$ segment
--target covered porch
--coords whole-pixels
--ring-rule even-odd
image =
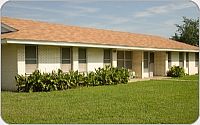
[[[136,78],[148,78],[156,76],[165,76],[167,71],[168,67],[166,67],[167,61],[167,53],[164,51],[149,51],[131,50],[117,50],[116,53],[116,55],[113,54],[113,66],[122,67],[129,69],[129,71],[133,72],[133,76],[134,74]],[[116,61],[116,65],[115,63]],[[115,51],[114,52],[115,54]]]

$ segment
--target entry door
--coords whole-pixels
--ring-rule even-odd
[[[152,77],[153,77],[154,73],[154,53],[152,52],[150,52],[150,56],[149,69],[149,76]]]

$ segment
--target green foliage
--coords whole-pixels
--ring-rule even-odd
[[[198,46],[199,46],[199,17],[197,20],[193,19],[189,19],[185,17],[183,17],[183,24],[181,25],[176,24],[177,29],[178,27],[177,32],[179,32],[174,34],[176,35],[172,36],[172,39],[177,41],[182,42],[193,45]]]
[[[81,86],[97,86],[108,85],[125,84],[128,82],[129,74],[127,69],[121,68],[122,69],[115,68],[108,66],[104,67],[106,68],[101,68],[95,69],[95,72],[90,72],[86,74],[82,74],[77,71],[71,71],[68,73],[63,73],[63,71],[59,69],[57,72],[53,71],[51,72],[53,73],[42,73],[38,70],[34,71],[31,75],[28,76],[18,75],[15,77],[17,83],[18,91],[19,92],[39,92],[43,91],[48,92],[46,91],[64,90],[74,88]]]
[[[173,66],[173,68],[172,66],[168,72],[167,71],[167,76],[174,77],[183,77],[185,75],[184,68],[179,66]]]

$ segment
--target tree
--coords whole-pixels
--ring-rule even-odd
[[[196,19],[189,19],[185,17],[183,17],[183,24],[181,25],[175,24],[178,29],[177,30],[174,36],[173,35],[171,39],[181,42],[182,42],[193,45],[198,46],[199,46],[199,18],[195,20]]]

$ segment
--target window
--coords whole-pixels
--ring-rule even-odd
[[[108,49],[104,49],[104,63],[111,63],[112,56],[111,52],[112,51]]]
[[[168,68],[171,68],[171,63],[172,61],[171,57],[172,59],[171,54],[171,52],[168,52]]]
[[[179,52],[179,65],[180,67],[184,67],[184,53],[183,52]]]
[[[117,67],[124,67],[124,51],[117,51]]]
[[[125,68],[130,69],[132,69],[132,51],[125,51]]]
[[[71,62],[71,49],[69,48],[61,48],[61,55],[62,59],[61,60],[62,64],[70,64]]]
[[[150,54],[150,63],[154,63],[154,53],[152,51]]]
[[[37,46],[25,46],[25,63],[28,64],[37,64]]]
[[[79,56],[78,57],[79,63],[86,63],[86,49],[84,48],[79,48]]]
[[[148,68],[148,56],[149,58],[148,52],[144,52],[144,68]]]
[[[198,67],[199,65],[199,53],[195,53],[195,67]]]
[[[189,65],[189,53],[187,51],[186,56],[186,66],[188,69]]]
[[[132,69],[132,51],[118,51],[117,54],[117,67],[123,67],[128,69]]]

